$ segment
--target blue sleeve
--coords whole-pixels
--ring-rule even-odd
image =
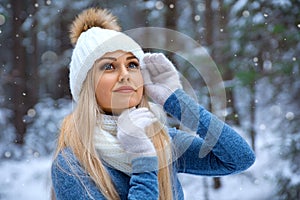
[[[158,161],[157,157],[141,157],[143,158],[138,158],[133,160],[132,164],[133,172],[130,179],[130,187],[128,195],[128,199],[133,200],[147,199],[151,200],[155,200],[159,199],[159,189],[157,176],[158,174]],[[153,164],[157,170],[153,171],[149,171],[148,168],[152,170],[153,168]]]
[[[57,200],[80,199],[90,199],[105,200],[105,198],[88,174],[83,170],[79,162],[70,149],[67,148],[59,154],[53,162],[51,170],[52,183],[55,195]],[[133,168],[133,172],[129,182],[124,182],[125,179],[117,179],[117,177],[111,177],[118,192],[123,191],[119,194],[122,200],[123,199],[133,200],[140,199],[141,196],[150,199],[158,199],[158,187],[157,170],[149,171],[148,168],[153,170],[153,166],[158,166],[158,162],[157,157],[141,157],[133,160],[132,164]],[[129,190],[124,191],[127,187]],[[129,184],[129,187],[125,186]]]
[[[172,139],[178,156],[178,171],[188,173],[212,176],[218,176],[237,173],[247,169],[254,163],[255,159],[254,153],[250,147],[244,139],[229,126],[220,120],[215,116],[197,103],[182,90],[178,89],[167,100],[164,106],[165,111],[181,122],[186,127],[195,132],[197,135],[192,135],[182,131],[174,129],[170,130]]]

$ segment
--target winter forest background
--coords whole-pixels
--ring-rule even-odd
[[[52,156],[61,121],[65,115],[71,112],[72,106],[68,83],[68,66],[72,49],[68,37],[69,24],[82,9],[92,6],[97,6],[110,9],[118,18],[123,30],[128,30],[141,27],[162,27],[178,31],[194,39],[206,50],[217,66],[226,87],[226,121],[237,129],[255,150],[257,158],[256,163],[248,170],[242,174],[219,178],[199,177],[188,175],[181,176],[186,199],[215,200],[255,199],[260,200],[276,199],[281,200],[295,200],[300,198],[300,70],[300,0],[276,0],[272,1],[260,0],[192,0],[182,1],[176,0],[92,1],[66,0],[62,1],[48,0],[1,0],[0,7],[0,169],[0,199],[49,199],[50,189],[50,168]],[[199,103],[210,109],[210,95],[200,74],[197,74],[186,60],[176,58],[175,54],[167,53],[189,83],[195,89]],[[196,55],[190,54],[191,60]]]

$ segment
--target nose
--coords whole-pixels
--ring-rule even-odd
[[[130,80],[130,75],[126,67],[125,66],[121,66],[123,67],[120,67],[119,78],[119,82],[125,82]]]

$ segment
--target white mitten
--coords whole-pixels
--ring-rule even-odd
[[[117,137],[120,143],[124,150],[137,156],[156,156],[156,151],[154,145],[148,137],[145,132],[145,128],[157,120],[154,115],[154,114],[150,112],[147,108],[139,108],[132,111],[128,110],[123,111],[121,115],[119,116],[118,121],[118,130]]]
[[[160,53],[146,53],[143,60],[145,67],[142,71],[146,93],[147,95],[157,103],[163,106],[168,97],[177,89],[182,88],[178,72],[170,60],[167,59],[164,54]]]

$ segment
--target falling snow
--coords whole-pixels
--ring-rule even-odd
[[[194,20],[196,21],[200,21],[200,16],[199,15],[195,15]]]
[[[294,113],[292,112],[287,112],[285,116],[287,120],[291,120],[290,121],[294,119]]]
[[[268,72],[272,70],[272,62],[269,60],[265,60],[263,63],[263,67],[264,71],[267,71]]]
[[[246,18],[250,16],[250,15],[249,11],[245,10],[246,11],[243,11],[242,15]]]
[[[161,1],[157,1],[155,5],[156,9],[160,10],[164,8],[164,3]]]
[[[258,62],[258,58],[256,57],[254,57],[253,60],[253,62],[256,62],[254,63]]]
[[[4,15],[0,14],[0,26],[4,24],[5,24],[5,22],[6,20]]]
[[[35,117],[36,116],[36,112],[35,109],[30,109],[27,111],[27,115],[30,117]]]

